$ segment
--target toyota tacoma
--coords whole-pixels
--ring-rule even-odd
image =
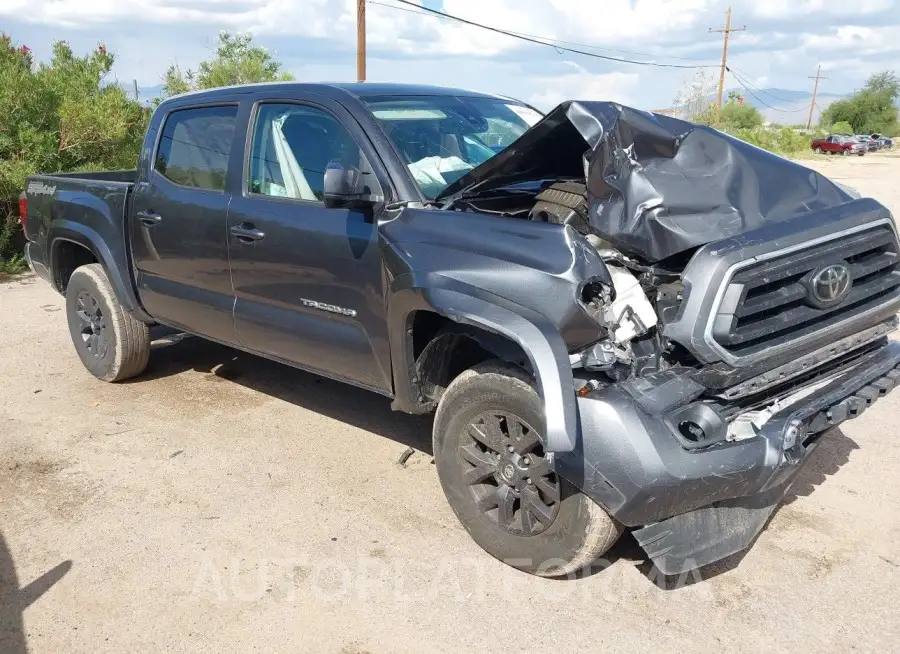
[[[152,116],[135,171],[31,176],[21,201],[30,267],[63,294],[74,348],[86,368],[101,381],[115,382],[139,375],[149,363],[152,324],[165,325],[383,394],[399,412],[434,413],[433,450],[439,482],[462,525],[486,552],[520,569],[546,576],[572,575],[603,555],[627,527],[663,574],[683,573],[743,550],[753,541],[829,429],[862,413],[900,381],[900,344],[888,341],[900,302],[897,229],[887,208],[812,171],[710,128],[605,102],[566,102],[545,115],[513,99],[450,89],[402,85],[286,83],[206,90],[166,99]]]

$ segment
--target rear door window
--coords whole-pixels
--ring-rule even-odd
[[[185,109],[172,112],[166,120],[157,150],[154,167],[156,171],[174,183],[184,186],[224,192],[238,106],[233,105]]]

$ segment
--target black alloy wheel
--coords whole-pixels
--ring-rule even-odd
[[[101,306],[93,295],[86,290],[79,293],[76,302],[76,311],[80,324],[80,335],[87,350],[96,358],[101,359],[105,357],[109,348],[109,327]]]
[[[464,468],[464,478],[480,510],[497,526],[508,533],[519,536],[531,536],[539,534],[553,524],[559,512],[561,495],[559,482],[545,454],[537,431],[525,421],[513,414],[494,411],[485,411],[475,416],[468,425],[465,438],[461,439],[459,450],[460,463]]]

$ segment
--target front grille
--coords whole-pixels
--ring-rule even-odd
[[[900,250],[893,230],[887,226],[881,226],[747,266],[739,270],[730,280],[713,325],[713,337],[718,344],[736,356],[747,356],[774,345],[780,345],[828,328],[900,297]],[[849,293],[838,305],[820,309],[810,298],[807,288],[811,276],[822,267],[840,262],[848,266],[853,281]]]

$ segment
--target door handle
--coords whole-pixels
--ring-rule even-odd
[[[254,224],[248,223],[240,223],[242,224],[230,228],[230,233],[239,240],[245,243],[251,243],[262,240],[265,236],[265,233],[255,228]]]
[[[144,226],[150,227],[158,224],[162,221],[162,217],[158,214],[148,211],[141,211],[136,214],[139,219]]]

